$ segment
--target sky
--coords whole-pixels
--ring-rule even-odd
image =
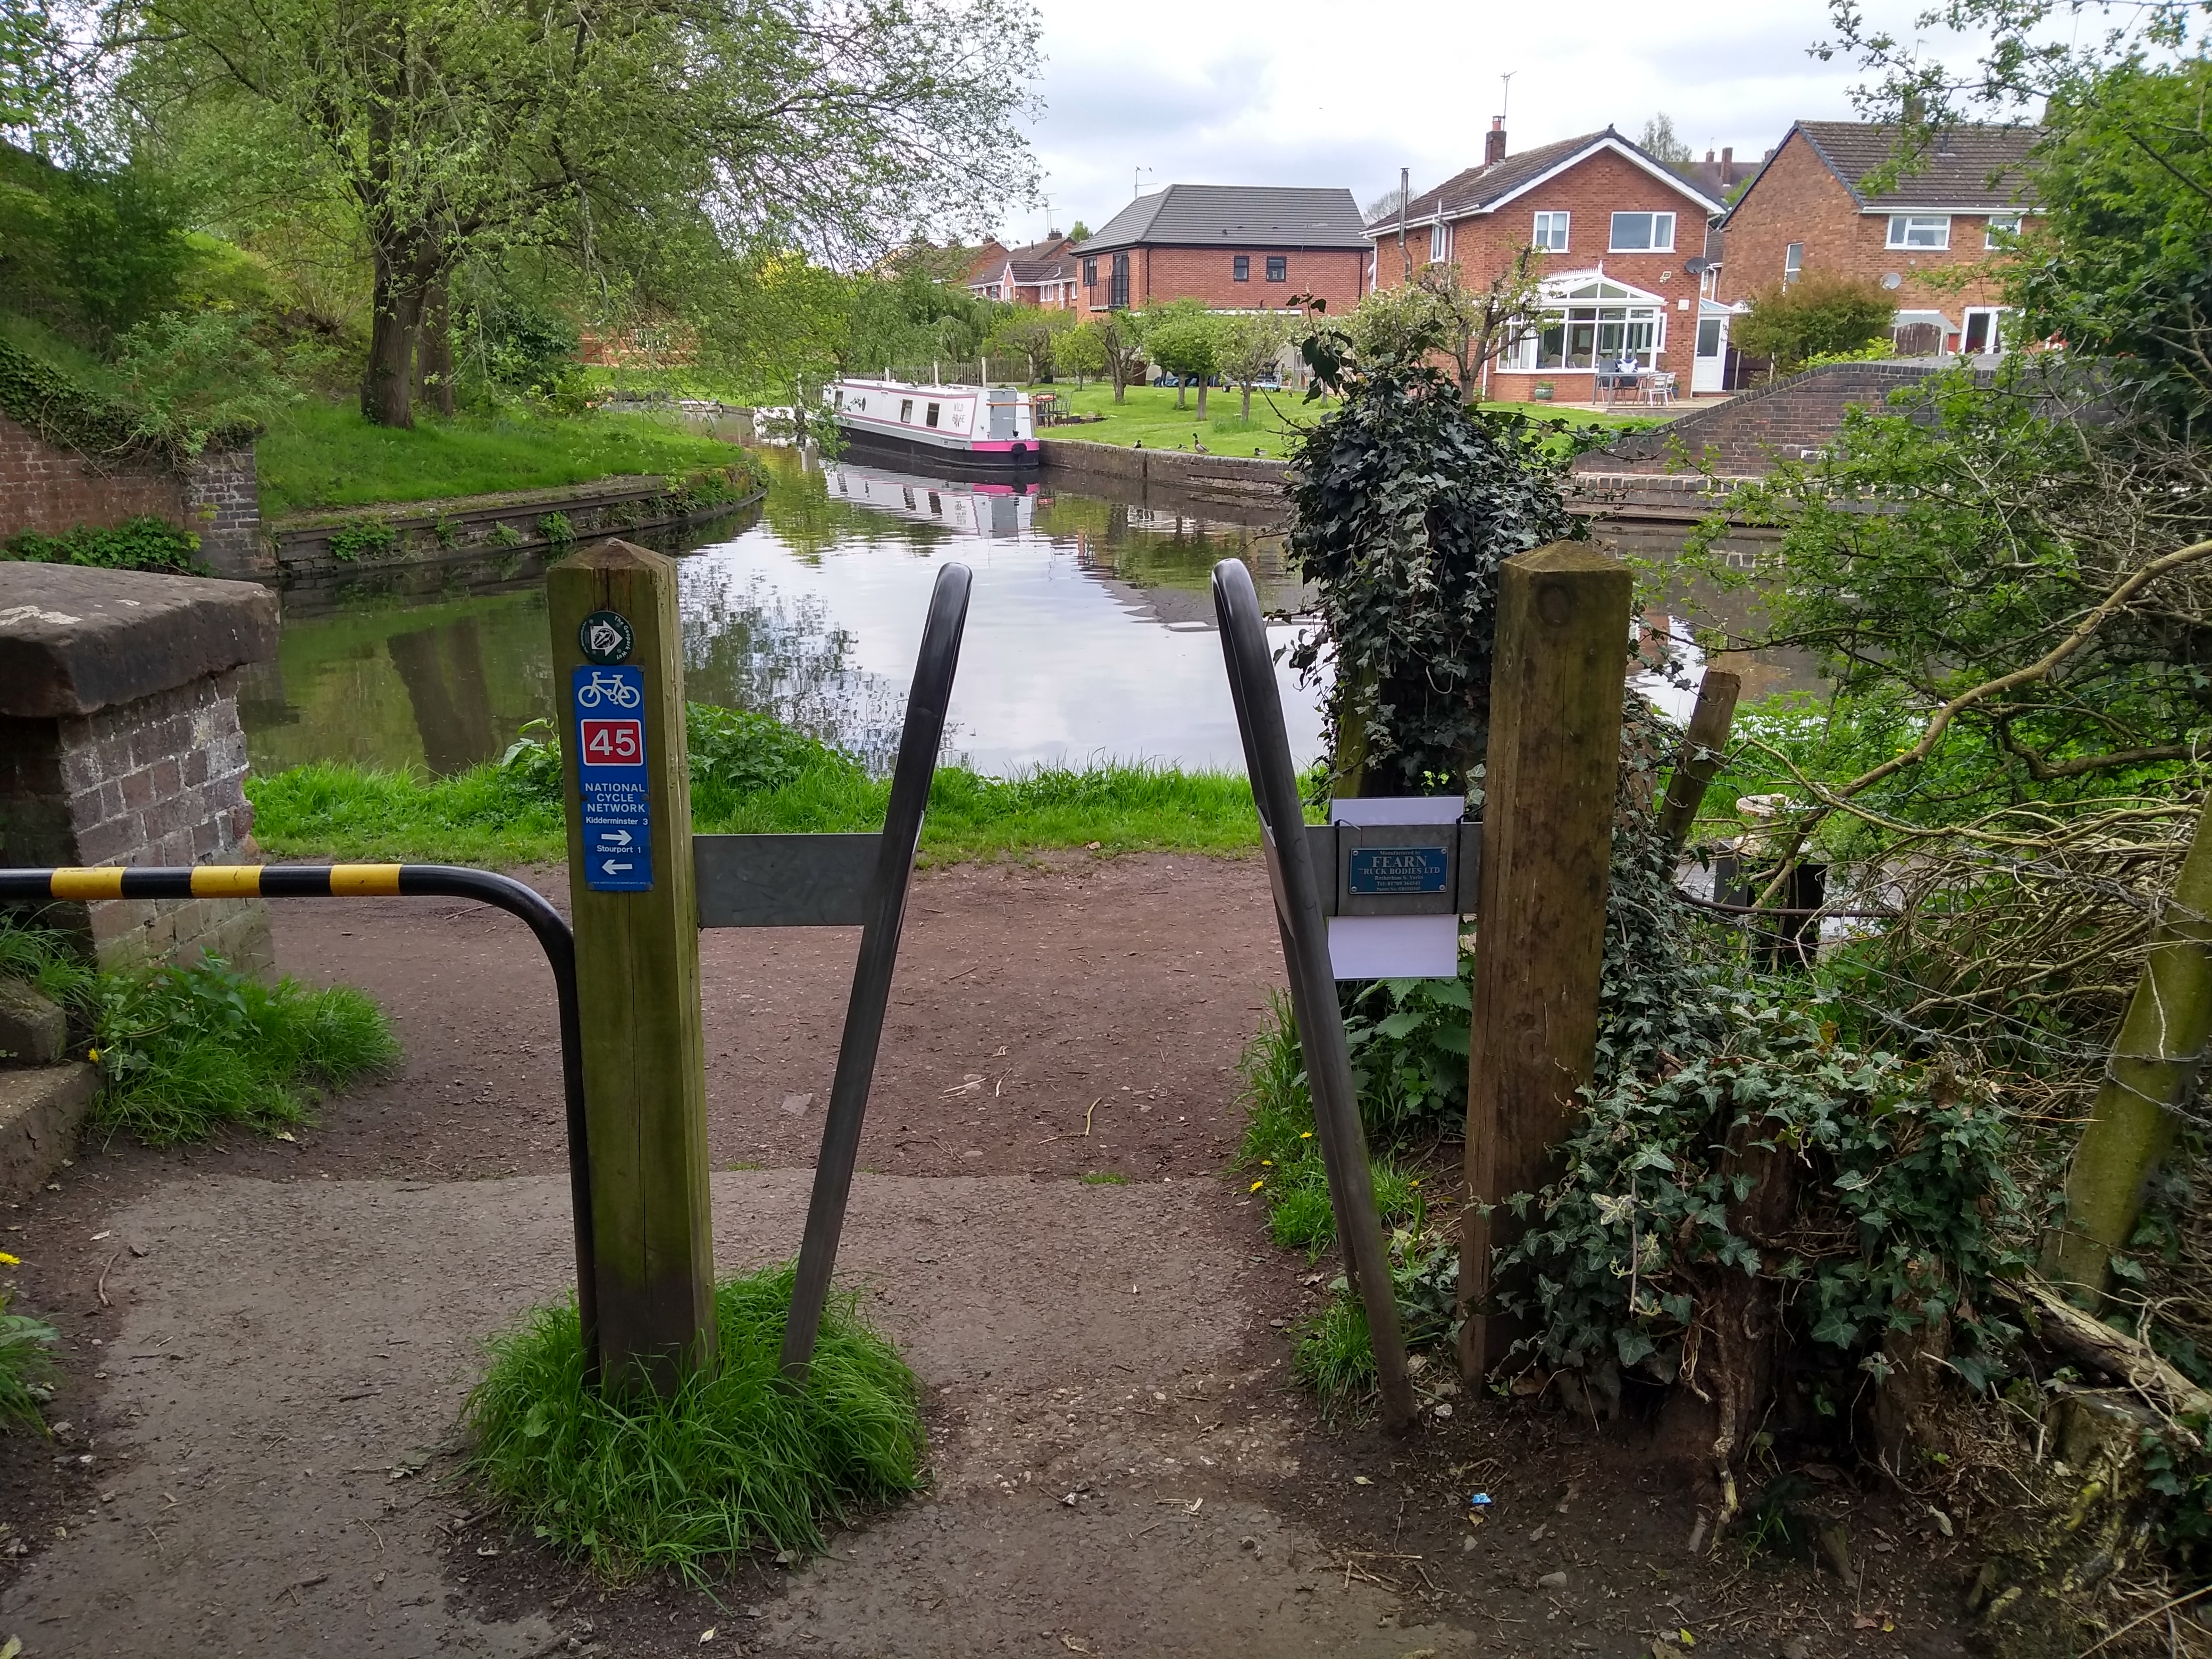
[[[1148,191],[1173,181],[1346,186],[1365,208],[1410,167],[1417,192],[1481,160],[1484,133],[1503,105],[1513,151],[1613,125],[1632,139],[1662,110],[1698,156],[1726,145],[1754,161],[1799,118],[1853,118],[1849,64],[1820,63],[1806,49],[1830,32],[1824,0],[1733,0],[1682,9],[1596,0],[1554,8],[1522,0],[1035,0],[1042,24],[1042,113],[1030,132],[1055,228],[1079,219],[1093,230],[1132,198],[1133,178]],[[1925,0],[1867,0],[1866,13],[1911,39],[1910,16]],[[1027,241],[1048,228],[1044,207],[1011,216],[1001,234]],[[1929,49],[1957,51],[1947,36]]]

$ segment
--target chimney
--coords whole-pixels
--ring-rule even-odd
[[[1705,163],[1709,166],[1713,164],[1715,160],[1714,151],[1709,148],[1705,157]]]
[[[1734,183],[1732,147],[1724,147],[1721,152],[1721,181],[1724,188]]]
[[[1492,129],[1486,136],[1485,165],[1492,165],[1504,160],[1507,151],[1507,141],[1504,124],[1504,116],[1494,117]]]

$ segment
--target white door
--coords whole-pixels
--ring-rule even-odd
[[[1726,317],[1709,317],[1699,319],[1691,388],[1692,394],[1721,392],[1724,388],[1729,322]]]
[[[1964,313],[1960,349],[1965,356],[1978,356],[1999,353],[2003,349],[1999,319],[2002,314],[2002,308],[1970,308]]]

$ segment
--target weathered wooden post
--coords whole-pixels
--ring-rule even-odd
[[[1711,781],[1720,768],[1741,685],[1741,676],[1729,672],[1708,668],[1701,678],[1698,697],[1671,775],[1659,820],[1660,833],[1668,847],[1678,852],[1687,838]]]
[[[1463,1213],[1459,1291],[1462,1369],[1472,1380],[1504,1358],[1517,1329],[1492,1308],[1492,1251],[1510,1241],[1512,1218],[1498,1205],[1510,1195],[1538,1188],[1551,1174],[1554,1148],[1567,1136],[1594,1061],[1632,590],[1630,571],[1592,545],[1562,542],[1505,561],[1501,570],[1478,905],[1466,1144],[1468,1205]]]
[[[698,943],[676,565],[665,556],[616,539],[580,550],[547,573],[549,607],[558,695],[564,699],[564,784],[597,1271],[597,1362],[605,1382],[634,1386],[640,1376],[665,1395],[687,1371],[713,1364],[717,1352],[707,1151]]]
[[[2212,801],[2207,801],[2176,882],[2170,908],[2154,933],[2146,963],[2107,1063],[2106,1076],[2068,1170],[2063,1223],[2045,1234],[2041,1269],[2067,1296],[2094,1308],[2109,1280],[2111,1256],[2126,1246],[2139,1216],[2145,1182],[2172,1146],[2178,1127],[2177,1112],[2198,1073],[2212,1029]]]

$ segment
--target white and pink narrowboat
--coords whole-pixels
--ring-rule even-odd
[[[823,396],[849,453],[857,459],[877,459],[929,473],[1002,477],[1036,471],[1040,459],[1030,398],[1015,387],[917,385],[887,380],[838,380],[824,388]]]

